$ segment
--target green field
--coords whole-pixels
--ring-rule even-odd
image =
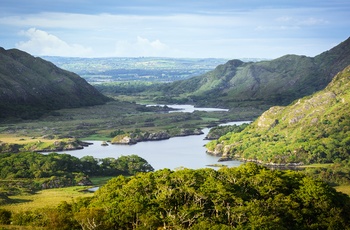
[[[48,207],[55,207],[63,201],[69,202],[80,197],[89,197],[93,196],[93,193],[84,191],[88,187],[75,186],[73,187],[51,189],[43,190],[39,191],[32,195],[27,195],[9,196],[10,199],[14,201],[14,203],[0,206],[2,208],[15,212],[31,210]]]
[[[343,185],[339,186],[336,186],[335,189],[339,192],[345,193],[346,194],[350,196],[350,185]]]
[[[48,207],[55,207],[63,201],[70,202],[78,198],[83,197],[89,197],[93,196],[93,192],[88,192],[87,189],[93,187],[103,186],[108,181],[114,177],[91,177],[90,179],[94,186],[75,186],[71,187],[50,189],[37,191],[35,194],[25,194],[13,196],[8,196],[13,202],[12,204],[0,205],[0,208],[8,209],[8,210],[16,212],[21,211],[31,210]]]

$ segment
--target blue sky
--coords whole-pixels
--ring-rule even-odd
[[[44,55],[59,56],[92,57],[129,57],[148,56],[171,57],[228,58],[275,58],[288,54],[314,56],[329,49],[350,37],[350,0],[317,1],[311,0],[215,0],[121,0],[57,0],[53,1],[43,0],[2,0],[0,7],[0,45],[6,49],[17,48],[38,56]]]

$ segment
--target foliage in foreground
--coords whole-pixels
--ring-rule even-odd
[[[14,213],[11,218],[12,222],[19,225],[47,226],[51,228],[70,229],[153,229],[161,228],[168,229],[349,229],[350,197],[336,191],[325,183],[314,180],[298,172],[288,171],[270,170],[264,167],[250,163],[236,168],[223,168],[217,171],[208,168],[196,170],[185,169],[176,171],[166,169],[148,173],[141,173],[129,178],[120,176],[111,180],[104,186],[97,191],[94,197],[79,200],[71,204],[63,203],[58,208]]]

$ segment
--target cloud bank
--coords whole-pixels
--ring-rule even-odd
[[[137,36],[137,37],[136,41],[117,41],[116,44],[115,52],[115,56],[130,57],[150,56],[157,57],[166,57],[181,56],[181,51],[174,50],[170,48],[170,47],[163,43],[158,39],[151,41],[149,39],[141,37],[142,36]],[[185,54],[186,53],[182,53],[184,56]]]
[[[70,44],[56,36],[45,31],[34,28],[31,28],[25,31],[21,31],[20,35],[25,37],[29,40],[21,41],[16,44],[16,48],[38,56],[55,56],[78,57],[92,57],[99,51],[96,51],[91,48],[78,44]],[[128,57],[149,56],[166,57],[178,56],[181,52],[176,50],[172,50],[170,47],[163,43],[158,39],[151,41],[149,39],[137,36],[136,40],[132,41],[124,40],[115,41],[115,50],[113,50],[104,56],[115,56]]]
[[[48,55],[51,56],[64,56],[77,57],[90,56],[92,53],[92,49],[83,46],[78,44],[69,44],[57,37],[42,30],[39,30],[35,28],[31,28],[27,30],[19,32],[21,35],[26,37],[30,40],[20,42],[16,44],[16,48],[20,49],[32,54],[42,56]]]

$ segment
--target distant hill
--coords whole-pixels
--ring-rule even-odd
[[[321,54],[315,57],[310,57],[294,55],[287,55],[270,61],[250,62],[245,62],[238,60],[232,60],[223,65],[219,65],[216,69],[205,74],[182,81],[175,82],[160,89],[164,94],[157,99],[173,102],[183,101],[188,99],[198,105],[207,105],[225,107],[231,108],[249,106],[262,107],[266,109],[274,105],[286,105],[299,98],[313,93],[324,88],[332,79],[335,74],[343,69],[350,64],[350,37],[348,39],[332,49]]]
[[[197,76],[214,69],[217,65],[222,64],[228,61],[228,59],[208,58],[180,58],[158,57],[113,57],[91,58],[61,57],[49,56],[43,56],[42,58],[53,63],[61,68],[78,74],[89,82],[94,83],[104,83],[112,81],[121,81],[162,82],[169,82],[187,79],[194,76]],[[258,59],[247,59],[252,61]]]
[[[109,99],[97,91],[94,87],[90,85],[83,79],[74,73],[63,70],[57,67],[53,64],[40,58],[36,58],[25,52],[16,49],[6,50],[0,47],[0,118],[12,116],[23,118],[35,118],[41,115],[44,111],[50,110],[102,104],[109,100]]]
[[[305,162],[306,163],[323,163],[349,159],[350,153],[350,65],[341,72],[338,73],[325,89],[314,94],[300,99],[290,105],[285,107],[279,106],[273,107],[264,113],[255,121],[241,132],[233,134],[229,133],[221,137],[216,141],[210,142],[206,147],[214,154],[227,156],[245,160],[250,160],[267,163],[276,163],[280,164]]]

